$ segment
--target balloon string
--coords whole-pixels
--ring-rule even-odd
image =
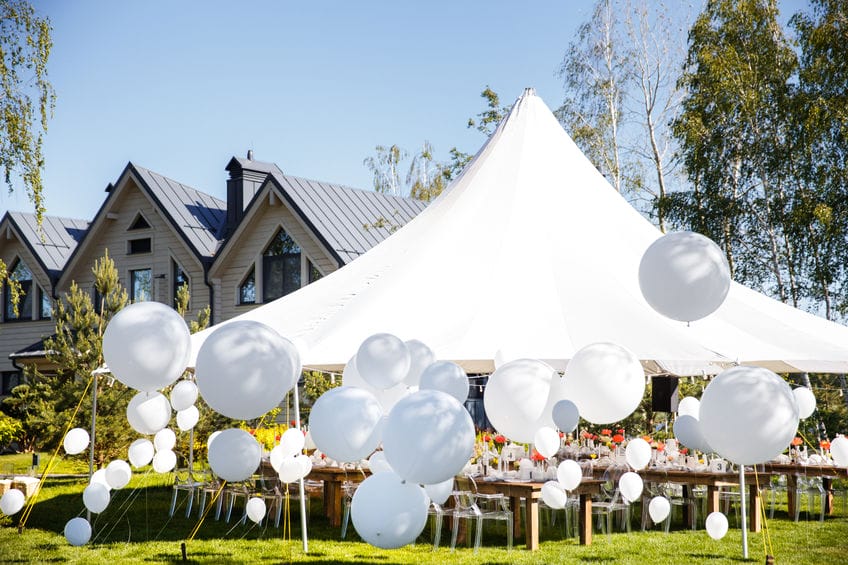
[[[220,497],[227,483],[226,481],[222,481],[221,486],[212,498],[210,502],[196,525],[190,534],[186,541],[189,542],[193,540],[197,534],[203,522],[213,506]]]
[[[797,433],[799,434],[799,435],[807,445],[811,447],[814,451],[818,449],[818,447],[811,442],[799,429]]]
[[[285,491],[284,519],[283,526],[283,538],[288,550],[289,563],[291,564],[292,560],[291,543],[291,531],[290,508],[290,496],[288,484],[286,484]]]
[[[767,519],[767,514],[762,500],[760,488],[759,487],[758,474],[756,466],[754,466],[755,485],[757,490],[757,497],[760,501],[759,506],[763,526],[762,528],[763,534],[764,552],[767,559],[769,554],[774,555],[773,551],[774,551],[772,542],[770,536]]]
[[[59,450],[63,444],[60,440],[48,462],[41,476],[38,484],[31,498],[27,503],[18,526],[20,532],[23,530],[35,504],[48,475],[55,465]],[[83,401],[87,398],[87,394],[90,387],[95,378],[95,374],[92,374],[67,425],[62,436],[63,440],[73,425]]]

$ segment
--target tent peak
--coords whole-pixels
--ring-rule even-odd
[[[523,92],[523,93],[520,98],[523,98],[529,96],[536,96],[536,91],[534,87],[526,87]]]

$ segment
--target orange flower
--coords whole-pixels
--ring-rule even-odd
[[[495,444],[499,444],[502,445],[506,443],[506,439],[504,435],[499,434],[494,437],[494,440]]]
[[[608,429],[602,429],[601,431],[601,435],[610,436],[612,435],[612,430]]]
[[[483,437],[483,441],[488,442],[492,441],[491,440],[491,436],[489,434],[485,434]]]
[[[546,459],[545,457],[540,454],[537,450],[533,449],[532,456],[531,454],[531,459],[534,461],[542,461]]]
[[[657,443],[657,448],[658,452],[663,452],[665,448],[665,443],[660,441],[660,442]]]
[[[622,443],[624,440],[624,436],[621,434],[617,434],[613,436],[612,441],[613,441],[617,443]]]
[[[689,451],[688,448],[684,447],[678,451],[684,455],[687,455]]]
[[[825,439],[820,441],[820,447],[826,450],[829,450],[831,446],[829,440]]]
[[[793,446],[799,446],[803,444],[803,441],[801,437],[796,436],[792,439],[791,444]]]
[[[615,431],[619,434],[625,435],[625,429],[621,428],[620,428]]]

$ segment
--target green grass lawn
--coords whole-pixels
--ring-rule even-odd
[[[444,528],[442,547],[434,553],[429,542],[429,526],[416,545],[396,550],[380,550],[361,542],[351,526],[346,541],[340,540],[339,529],[331,527],[321,513],[321,500],[313,500],[309,525],[309,554],[302,551],[297,503],[291,506],[291,539],[284,539],[282,528],[239,525],[234,517],[230,524],[210,516],[203,523],[195,539],[187,543],[188,562],[193,563],[420,563],[648,563],[652,565],[690,563],[733,563],[741,561],[741,531],[733,527],[722,541],[711,540],[703,530],[692,532],[678,526],[667,534],[661,531],[616,533],[609,537],[596,533],[593,546],[579,546],[573,538],[564,539],[558,527],[543,526],[541,549],[533,554],[526,551],[520,538],[511,552],[507,551],[504,525],[485,531],[482,550],[476,554],[468,546],[449,552],[450,533]],[[196,509],[189,520],[184,517],[185,502],[181,495],[175,517],[167,517],[171,496],[170,477],[150,473],[137,473],[127,488],[115,492],[107,510],[93,520],[95,532],[91,542],[82,548],[71,547],[62,536],[64,525],[72,516],[85,515],[81,494],[86,482],[76,479],[49,479],[21,535],[16,527],[21,515],[0,518],[0,563],[182,563],[181,546],[197,523]],[[787,519],[784,505],[768,523],[777,564],[812,564],[843,563],[848,545],[848,519],[838,501],[836,514],[823,522],[803,520],[797,524]],[[762,534],[748,534],[751,562],[764,563]]]

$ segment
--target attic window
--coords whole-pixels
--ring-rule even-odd
[[[136,217],[133,222],[128,229],[128,231],[137,230],[148,229],[151,227],[144,217],[139,213]]]
[[[239,304],[255,304],[256,300],[255,273],[255,267],[250,270],[248,274],[239,286]]]
[[[130,255],[146,253],[150,253],[152,249],[152,245],[151,238],[142,238],[140,239],[134,239],[128,241],[128,249],[127,254]]]
[[[263,258],[263,302],[268,302],[301,288],[301,249],[284,230],[280,229],[266,249]]]
[[[15,311],[15,304],[8,284],[4,285],[5,313],[5,318],[7,321],[14,320],[32,320],[33,296],[32,290],[33,278],[32,272],[24,262],[19,259],[14,265],[10,272],[9,278],[18,282],[20,286],[20,291],[17,304],[17,314]]]

